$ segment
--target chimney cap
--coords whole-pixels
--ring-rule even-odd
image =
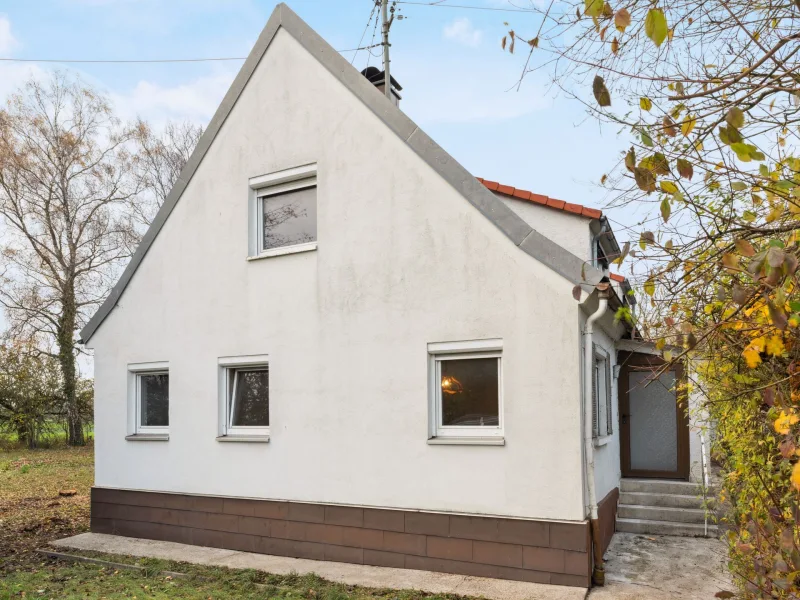
[[[385,72],[371,65],[360,72],[372,83],[376,85],[384,82],[385,76]],[[399,91],[403,89],[402,87],[393,76],[390,76],[391,84],[393,88]]]

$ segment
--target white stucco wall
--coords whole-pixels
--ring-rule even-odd
[[[618,394],[617,359],[615,347],[615,341],[601,326],[595,329],[592,340],[609,354],[612,379],[611,392],[611,404],[612,434],[601,437],[595,447],[595,487],[598,501],[602,500],[610,491],[619,486],[621,475]]]
[[[544,206],[527,201],[511,198],[507,196],[497,195],[501,200],[536,230],[580,258],[586,261],[591,261],[591,243],[592,237],[589,226],[591,219]]]
[[[583,520],[577,337],[579,307],[571,296],[571,284],[520,250],[431,169],[285,32],[280,31],[117,306],[92,338],[96,364],[96,486],[476,513],[563,520]],[[503,338],[505,446],[428,446],[427,343],[484,338]],[[318,251],[247,262],[248,178],[312,162],[318,162]],[[220,356],[269,354],[271,441],[267,444],[217,443],[217,361]],[[170,438],[168,442],[126,442],[126,365],[146,361],[170,362]]]
[[[593,342],[608,353],[612,378],[611,387],[611,402],[612,434],[601,436],[596,442],[594,448],[595,476],[595,483],[596,501],[601,501],[610,491],[619,486],[621,477],[619,419],[618,396],[617,358],[616,341],[622,333],[620,326],[614,323],[613,311],[609,311],[594,325]],[[580,330],[584,330],[587,316],[583,311],[580,316]],[[596,308],[596,303],[586,307],[590,315]],[[584,339],[582,335],[579,344],[583,347]],[[582,369],[582,381],[585,374]]]

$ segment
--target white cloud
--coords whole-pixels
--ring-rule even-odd
[[[475,28],[467,17],[456,18],[452,23],[445,25],[443,32],[444,38],[471,47],[477,47],[481,43],[483,36],[483,32]]]
[[[11,30],[11,23],[7,16],[0,15],[0,56],[7,57],[13,50],[17,48],[19,44]]]
[[[129,92],[113,92],[111,96],[119,115],[126,119],[141,117],[157,126],[162,125],[168,120],[181,121],[189,121],[204,125],[210,120],[235,76],[236,71],[227,69],[174,86],[166,86],[146,80],[141,81]]]

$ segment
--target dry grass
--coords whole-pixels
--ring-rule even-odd
[[[36,450],[8,450],[0,452],[0,578],[4,571],[26,563],[32,550],[54,539],[89,530],[89,493],[93,478],[93,451],[91,447]],[[62,496],[59,492],[76,492],[70,496]]]

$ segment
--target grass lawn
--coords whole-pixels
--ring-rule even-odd
[[[332,583],[315,576],[273,575],[257,571],[204,567],[183,563],[81,552],[85,556],[144,567],[142,571],[47,559],[33,551],[37,548],[44,548],[49,541],[87,531],[89,527],[89,492],[93,479],[93,452],[91,447],[73,449],[61,447],[43,450],[0,450],[0,600],[16,598],[89,599],[250,599],[277,598],[319,600],[365,600],[370,599],[413,600],[421,598],[454,600],[458,596],[432,595],[421,592],[371,589]],[[166,576],[163,571],[178,572],[187,577]],[[62,496],[59,492],[74,492],[74,495]]]

